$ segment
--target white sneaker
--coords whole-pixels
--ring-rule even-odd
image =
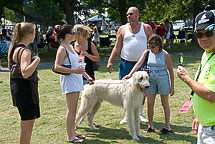
[[[143,122],[147,123],[148,121],[143,114],[140,114],[140,121]]]
[[[128,120],[127,122],[127,117],[125,116],[120,122],[121,125],[126,124],[127,124]]]

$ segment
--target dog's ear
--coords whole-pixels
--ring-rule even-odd
[[[137,84],[141,82],[141,78],[139,70],[138,72],[135,72],[132,77],[133,81],[134,84],[137,85],[139,85]]]
[[[143,77],[142,76],[138,78],[138,82],[142,82],[143,81]]]

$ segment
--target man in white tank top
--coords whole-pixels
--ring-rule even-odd
[[[119,69],[119,79],[121,79],[131,71],[133,67],[139,59],[144,51],[147,49],[147,41],[149,38],[153,33],[152,29],[150,25],[139,22],[139,12],[137,8],[135,7],[130,7],[127,12],[127,15],[128,23],[120,27],[117,33],[117,38],[115,46],[112,51],[111,55],[108,61],[107,68],[110,74],[112,69],[113,71],[113,63],[112,63],[118,56],[121,52],[121,57]],[[140,117],[141,121],[145,122],[149,122],[148,121],[143,115],[143,104],[141,107],[140,113],[141,111]],[[128,122],[127,121],[126,115],[125,117],[120,123],[120,124],[124,124]],[[145,100],[145,96],[143,102],[144,105]]]

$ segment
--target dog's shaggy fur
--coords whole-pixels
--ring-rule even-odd
[[[107,101],[114,105],[123,107],[126,112],[128,120],[129,129],[133,139],[134,140],[138,141],[140,139],[137,137],[143,137],[145,136],[141,135],[139,130],[140,128],[139,112],[143,97],[143,91],[145,91],[145,89],[149,87],[149,79],[148,74],[144,71],[138,71],[140,72],[135,72],[131,78],[125,81],[121,80],[96,80],[94,84],[92,85],[87,85],[84,87],[84,91],[82,92],[81,103],[76,119],[76,124],[77,124],[81,123],[86,115],[88,114],[88,121],[90,125],[91,129],[98,129],[93,124],[93,118],[95,114],[99,108],[103,100]]]

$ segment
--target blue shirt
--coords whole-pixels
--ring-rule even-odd
[[[157,54],[152,53],[150,49],[149,53],[148,62],[149,69],[150,71],[157,70],[166,70],[167,68],[164,56],[166,52],[165,50],[162,50],[161,53]]]

